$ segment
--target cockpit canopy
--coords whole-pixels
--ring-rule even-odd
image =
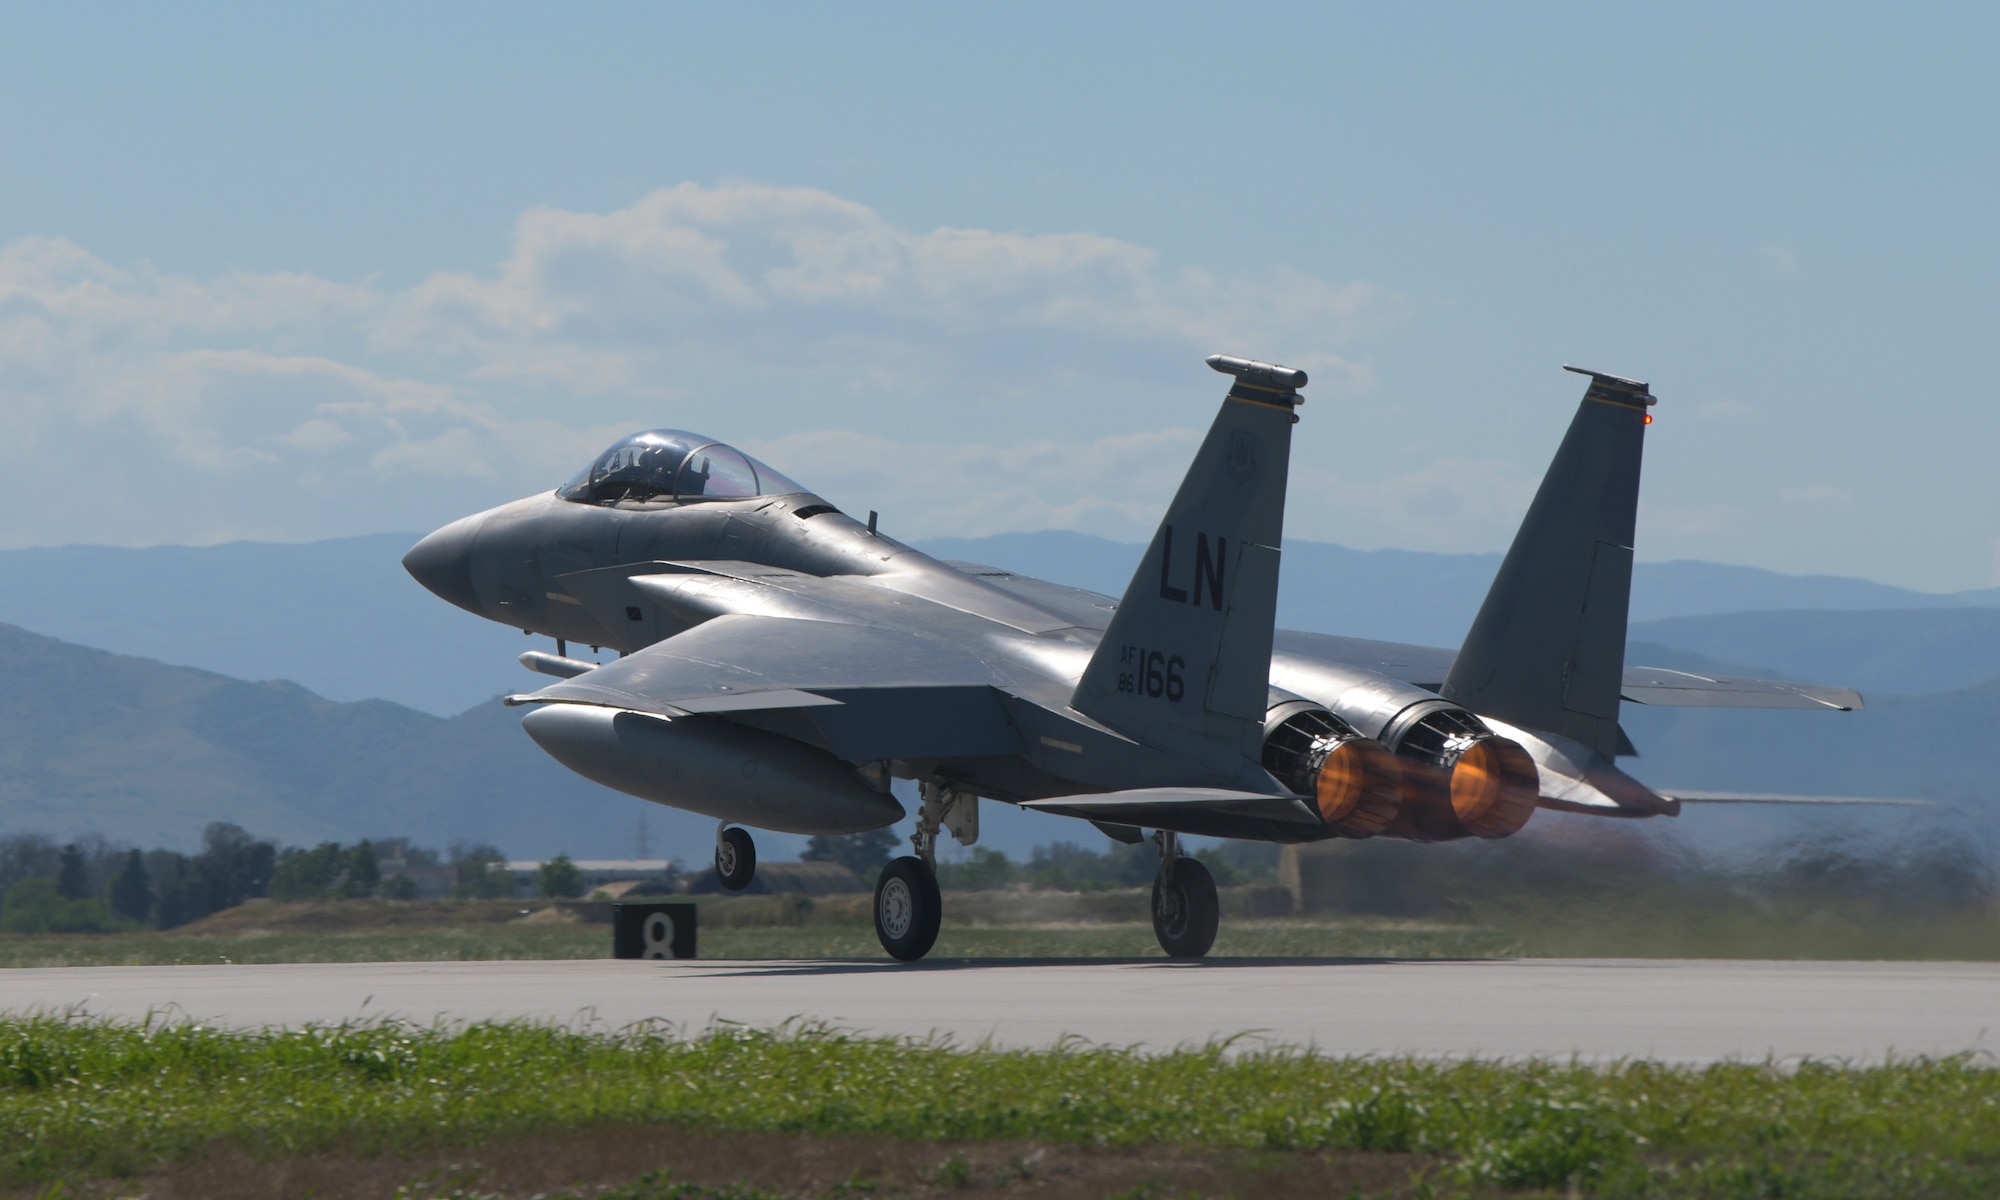
[[[603,505],[621,502],[670,502],[734,499],[805,492],[804,488],[763,463],[727,445],[688,431],[665,429],[636,433],[615,443],[557,493],[570,501]]]

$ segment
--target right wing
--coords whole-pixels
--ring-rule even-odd
[[[1827,685],[1705,675],[1666,668],[1638,666],[1624,669],[1620,695],[1625,701],[1654,706],[1683,706],[1858,710],[1864,706],[1860,694],[1852,689]]]
[[[698,713],[730,719],[815,744],[846,760],[954,757],[1022,753],[1022,737],[1008,716],[1002,688],[1009,680],[981,658],[945,640],[876,626],[738,614],[721,616],[579,676],[509,700],[510,704],[584,704],[674,717]]]
[[[1652,706],[1788,708],[1849,711],[1863,708],[1862,696],[1852,689],[1821,684],[1708,675],[1662,667],[1628,666],[1623,669],[1619,690],[1621,700]],[[1440,688],[1456,657],[1452,650],[1294,631],[1279,631],[1275,650],[1283,655],[1367,669],[1435,691]]]

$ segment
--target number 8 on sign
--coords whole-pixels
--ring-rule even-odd
[[[647,959],[670,959],[674,957],[672,942],[674,931],[673,924],[667,913],[655,912],[646,917],[642,927],[642,944],[641,957]]]

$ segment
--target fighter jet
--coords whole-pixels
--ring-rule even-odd
[[[913,853],[889,862],[874,888],[874,927],[886,952],[907,962],[932,949],[943,912],[933,864],[940,833],[975,842],[982,799],[1083,819],[1117,841],[1158,848],[1152,924],[1169,956],[1201,957],[1218,929],[1217,889],[1200,860],[1181,852],[1182,835],[1301,843],[1333,838],[1498,839],[1517,833],[1539,808],[1628,818],[1676,815],[1683,800],[1755,798],[1654,790],[1615,765],[1635,751],[1619,724],[1620,702],[1851,710],[1861,698],[1846,688],[1708,676],[1623,663],[1641,457],[1654,397],[1646,383],[1589,370],[1586,393],[1464,643],[1457,652],[1275,629],[1290,445],[1308,376],[1280,365],[1217,354],[1206,362],[1232,381],[1217,414],[1121,599],[974,564],[939,561],[854,518],[766,464],[705,436],[663,428],[621,439],[561,487],[462,519],[423,538],[402,561],[431,592],[484,618],[556,639],[556,651],[523,653],[523,665],[560,681],[516,697],[527,735],[568,768],[607,787],[718,820],[714,867],[725,888],[747,887],[756,866],[750,827],[799,834],[846,834],[889,826],[906,815],[890,781],[918,783]],[[569,642],[618,651],[605,665],[568,656]]]

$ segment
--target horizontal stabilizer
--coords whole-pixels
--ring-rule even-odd
[[[1312,825],[1321,824],[1317,814],[1297,797],[1207,788],[1151,788],[1057,797],[1025,802],[1021,807],[1112,824],[1159,825],[1161,821],[1144,819],[1147,814],[1157,814],[1159,810],[1188,809]]]
[[[1826,805],[1897,807],[1929,807],[1931,802],[1911,798],[1826,796],[1767,793],[1750,793],[1661,789],[1661,794],[1683,803]]]
[[[1864,706],[1861,696],[1855,690],[1835,686],[1744,678],[1716,677],[1658,667],[1626,667],[1620,689],[1623,700],[1652,706],[1680,706],[1859,710]]]

